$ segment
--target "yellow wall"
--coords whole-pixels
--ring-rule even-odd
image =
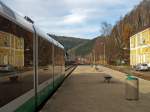
[[[13,65],[17,67],[23,67],[24,65],[24,39],[20,37],[17,37],[11,34],[3,32],[0,31],[0,64],[9,64]]]
[[[131,37],[130,38],[130,65],[132,66],[136,65],[140,63],[150,63],[150,28],[148,28],[136,34]]]

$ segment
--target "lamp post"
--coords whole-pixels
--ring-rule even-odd
[[[104,60],[103,58],[103,64],[105,64],[105,59],[106,57],[105,54],[106,56],[105,51],[106,53],[105,49],[106,45],[105,47],[105,43],[101,42],[101,45],[103,45],[103,56]]]
[[[95,49],[93,52],[93,66],[95,69],[96,64],[95,53]]]

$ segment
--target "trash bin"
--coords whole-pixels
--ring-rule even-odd
[[[139,98],[139,82],[138,78],[134,77],[130,75],[128,75],[126,79],[125,93],[125,96],[127,100],[138,100]]]

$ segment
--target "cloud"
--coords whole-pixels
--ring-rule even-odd
[[[92,39],[92,38],[97,36],[99,33],[99,28],[98,30],[97,26],[91,26],[87,27],[84,26],[80,27],[67,27],[62,29],[64,30],[60,30],[63,28],[60,28],[52,29],[50,33],[56,33],[56,30],[59,30],[59,33],[57,34],[61,35],[62,35],[62,34],[67,36],[68,35],[76,37],[85,38]]]
[[[24,15],[31,17],[38,25],[38,26],[46,32],[54,33],[59,35],[78,36],[76,37],[87,38],[93,38],[100,34],[99,30],[101,22],[105,21],[112,24],[115,24],[117,20],[131,10],[135,5],[139,4],[140,0],[129,0],[77,0],[27,0],[1,0],[4,2],[13,9],[18,12],[22,14],[20,15],[26,16]]]
[[[72,13],[64,17],[64,23],[67,24],[77,24],[81,23],[85,21],[88,15],[85,13],[86,12],[81,9],[75,9],[77,10],[73,10],[70,12]]]

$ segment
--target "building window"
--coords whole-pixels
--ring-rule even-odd
[[[7,34],[6,33],[4,40],[4,45],[5,47],[9,47],[9,43],[10,43],[9,39],[9,35]]]
[[[23,49],[24,47],[24,42],[22,38],[20,40],[20,48]]]

